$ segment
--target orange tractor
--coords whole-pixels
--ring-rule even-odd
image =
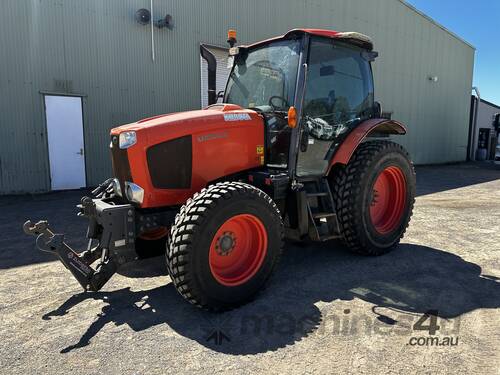
[[[112,129],[110,144],[114,176],[93,191],[94,197],[82,197],[79,215],[89,219],[87,250],[77,253],[64,242],[64,235],[53,232],[46,221],[24,223],[24,232],[36,236],[39,249],[55,253],[86,290],[98,291],[120,266],[141,256],[165,253],[168,272],[178,292],[191,303],[212,310],[223,310],[245,303],[262,288],[271,275],[281,254],[284,239],[322,241],[338,239],[354,252],[370,255],[384,254],[396,246],[407,228],[412,212],[415,194],[415,173],[407,152],[399,145],[388,140],[390,134],[406,134],[405,127],[398,122],[381,118],[381,105],[375,102],[371,64],[376,57],[370,38],[361,34],[314,29],[295,29],[281,36],[246,46],[235,47],[235,34],[229,34],[231,71],[221,104],[213,104],[201,110],[161,115]],[[209,86],[209,97],[212,104],[216,99],[213,79]]]

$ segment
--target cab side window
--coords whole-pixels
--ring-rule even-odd
[[[373,87],[370,64],[362,55],[362,49],[355,46],[325,38],[312,38],[311,43],[308,64],[307,84],[301,120],[302,127],[301,146],[297,161],[297,175],[301,176],[320,175],[324,174],[329,164],[329,157],[338,137],[347,132],[361,121],[370,117],[373,110]]]
[[[311,43],[307,86],[303,112],[306,120],[309,124],[311,135],[319,139],[332,139],[342,133],[347,122],[363,116],[363,114],[373,107],[373,89],[369,78],[371,74],[369,64],[361,55],[361,50],[335,41],[319,39],[313,39]]]

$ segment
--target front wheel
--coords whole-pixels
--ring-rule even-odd
[[[414,168],[408,154],[401,145],[389,141],[372,141],[361,144],[353,155],[347,166],[335,169],[330,177],[330,184],[335,203],[344,244],[351,250],[358,253],[370,255],[379,255],[387,252],[395,247],[403,236],[411,218],[415,197],[416,182]]]
[[[283,226],[280,214],[274,202],[262,191],[250,185],[237,182],[224,182],[211,186],[195,196],[182,207],[171,230],[171,237],[167,252],[167,267],[174,285],[180,294],[191,303],[210,310],[222,310],[231,308],[247,302],[263,287],[270,276],[280,255],[283,244]]]

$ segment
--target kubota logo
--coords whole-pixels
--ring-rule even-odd
[[[248,113],[231,113],[229,114],[224,114],[224,120],[227,121],[248,121],[252,119]]]
[[[212,140],[219,139],[227,138],[228,135],[227,132],[223,132],[219,133],[213,133],[209,134],[201,135],[197,137],[198,142],[204,142]]]

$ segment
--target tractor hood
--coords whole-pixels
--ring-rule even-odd
[[[170,139],[187,135],[194,135],[211,130],[216,130],[238,126],[244,126],[255,125],[256,122],[262,123],[262,118],[255,111],[244,109],[236,105],[228,104],[220,104],[211,106],[201,110],[188,111],[155,116],[148,118],[129,124],[120,126],[112,129],[110,134],[115,135],[127,131],[136,131],[137,137],[147,141],[149,146],[166,139]]]
[[[257,112],[229,104],[212,105],[202,110],[182,112],[152,117],[130,124],[111,129],[111,147],[114,173],[123,185],[127,181],[135,183],[144,189],[144,200],[140,206],[144,208],[180,204],[211,182],[239,172],[262,166],[265,162],[264,157],[264,120]],[[133,142],[126,148],[121,149],[119,145],[120,134],[126,132],[134,132]]]

